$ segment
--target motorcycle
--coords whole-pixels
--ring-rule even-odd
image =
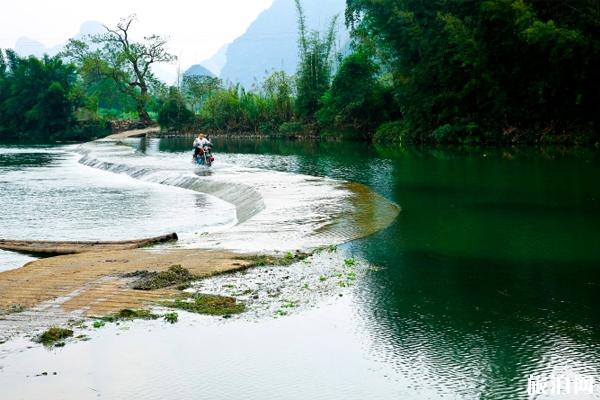
[[[204,148],[197,147],[194,152],[192,162],[196,165],[210,167],[215,159],[212,154],[212,149],[208,145]]]

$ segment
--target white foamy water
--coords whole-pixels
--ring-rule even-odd
[[[134,148],[119,142],[105,140],[87,143],[76,149],[82,156],[80,162],[84,165],[121,175],[126,175],[144,181],[183,188],[215,197],[235,206],[237,222],[234,226],[221,226],[211,229],[199,229],[191,235],[182,234],[178,247],[216,248],[240,251],[283,251],[312,248],[325,245],[342,243],[356,237],[359,230],[350,227],[353,215],[359,211],[355,203],[356,195],[341,182],[332,179],[253,168],[247,168],[233,164],[216,163],[212,169],[197,169],[191,164],[189,155],[148,155],[136,152]],[[381,199],[383,215],[390,215],[389,222],[393,220],[398,211],[396,206]],[[348,229],[328,231],[332,224],[342,219],[349,222]]]

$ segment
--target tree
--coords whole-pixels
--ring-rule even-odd
[[[52,57],[45,56],[41,59],[33,57],[23,58],[19,57],[11,50],[5,50],[6,58],[0,50],[0,138],[46,140],[66,135],[75,124],[74,112],[80,100],[75,94],[76,70],[73,65],[64,63],[59,57]]]
[[[186,101],[194,112],[198,111],[204,101],[214,92],[222,88],[222,82],[219,78],[202,75],[183,75],[182,92]]]
[[[321,99],[321,107],[316,115],[319,122],[324,128],[332,128],[338,131],[358,134],[367,139],[371,138],[376,128],[394,114],[394,104],[390,87],[384,85],[379,79],[380,68],[367,49],[359,48],[343,60],[333,80],[330,88]]]
[[[8,67],[6,63],[6,60],[2,51],[0,49],[0,82],[2,82],[1,80],[6,77],[6,72]]]
[[[200,116],[204,124],[209,128],[215,130],[225,130],[234,131],[240,129],[239,92],[239,87],[230,87],[230,88],[219,90],[213,93],[204,103],[200,111]]]
[[[184,131],[193,128],[195,121],[195,117],[194,113],[186,108],[185,102],[177,87],[171,87],[169,90],[169,94],[166,100],[160,109],[158,115],[158,122],[161,127],[171,131]]]
[[[285,71],[275,71],[265,78],[262,84],[262,91],[267,100],[271,102],[271,108],[277,119],[279,124],[283,122],[288,121],[293,118],[293,102],[295,90],[295,83],[293,77],[285,73]]]
[[[333,58],[335,37],[336,35],[335,29],[337,21],[337,16],[333,17],[326,34],[323,38],[318,31],[314,31],[308,32],[306,24],[306,19],[302,5],[300,0],[295,0],[298,16],[299,42],[299,63],[297,75],[297,91],[296,108],[301,117],[309,120],[313,118],[315,113],[319,107],[319,101],[328,88],[330,82]]]
[[[81,40],[71,39],[64,50],[63,55],[77,62],[83,75],[96,79],[111,79],[120,91],[132,99],[135,103],[138,116],[141,122],[150,125],[152,121],[148,113],[147,108],[151,86],[156,80],[151,69],[152,64],[163,62],[172,62],[177,58],[166,50],[167,39],[161,36],[155,35],[144,37],[143,41],[137,42],[132,40],[130,31],[132,24],[136,18],[134,14],[120,20],[114,29],[105,25],[106,33],[89,36]]]
[[[249,92],[238,85],[224,89],[220,89],[212,93],[203,104],[200,110],[200,117],[204,127],[210,130],[236,132],[258,132],[269,133],[276,129],[279,123],[274,107],[274,104],[270,98],[263,96],[259,93]]]
[[[399,132],[409,140],[422,141],[484,141],[488,142],[543,141],[546,137],[571,136],[582,129],[593,134],[597,130],[600,112],[600,94],[597,83],[600,78],[600,11],[597,0],[569,0],[559,1],[505,0],[466,1],[460,0],[347,0],[346,21],[356,40],[369,40],[375,43],[386,67],[392,73],[394,93],[402,112]]]

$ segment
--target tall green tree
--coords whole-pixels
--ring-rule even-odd
[[[265,78],[261,85],[263,94],[269,102],[278,124],[291,120],[293,117],[293,106],[295,91],[295,82],[293,77],[289,75],[284,71],[275,71]]]
[[[222,88],[222,80],[216,77],[192,75],[184,75],[183,78],[181,91],[186,101],[194,112],[198,111],[204,101],[213,93]]]
[[[311,120],[319,107],[319,101],[329,87],[334,57],[334,48],[336,33],[337,16],[333,17],[324,37],[317,30],[309,31],[307,27],[305,14],[300,0],[295,0],[298,16],[299,44],[299,64],[297,72],[297,91],[296,106],[298,114],[304,119]]]
[[[171,131],[184,131],[192,129],[196,121],[194,113],[187,108],[183,97],[176,86],[169,88],[169,93],[158,113],[158,122],[161,128]]]
[[[317,113],[317,119],[323,127],[337,131],[360,136],[366,139],[370,139],[379,125],[394,116],[395,107],[390,85],[386,85],[380,75],[380,67],[369,50],[364,48],[359,48],[343,59],[334,77],[330,88],[321,99],[321,107]]]
[[[147,108],[150,97],[150,91],[156,80],[151,69],[153,64],[161,62],[172,62],[177,58],[166,50],[167,39],[158,35],[145,36],[143,41],[134,41],[131,37],[131,27],[136,18],[134,14],[123,19],[113,28],[105,26],[106,33],[89,36],[81,40],[71,39],[64,50],[63,55],[76,62],[82,74],[92,79],[110,79],[122,93],[134,101],[139,119],[145,124],[152,124]]]

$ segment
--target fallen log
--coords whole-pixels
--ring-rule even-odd
[[[77,254],[90,251],[121,250],[133,249],[155,245],[161,243],[178,240],[178,236],[175,232],[170,234],[136,240],[114,241],[38,241],[16,240],[6,240],[0,239],[0,249],[24,253],[46,255],[50,256],[55,255]]]

